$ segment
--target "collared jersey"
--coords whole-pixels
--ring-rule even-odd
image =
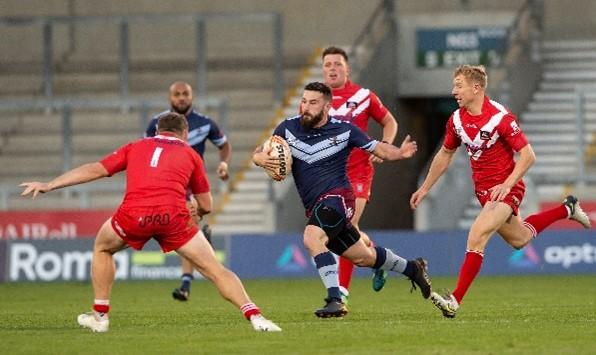
[[[121,207],[174,206],[185,208],[186,187],[189,186],[193,194],[209,192],[209,185],[201,157],[186,143],[179,139],[168,134],[164,134],[138,140],[125,145],[103,158],[100,162],[106,169],[110,176],[126,169],[126,190]]]
[[[202,157],[203,157],[205,149],[205,143],[208,138],[215,146],[220,147],[227,142],[227,138],[217,125],[212,119],[193,110],[186,116],[189,128],[188,144]],[[145,133],[145,137],[151,137],[156,135],[157,129],[157,124],[159,117],[172,111],[167,110],[157,115],[151,120]]]
[[[346,120],[358,127],[364,132],[368,132],[369,117],[380,123],[386,115],[388,111],[374,92],[368,89],[362,87],[348,80],[343,89],[332,89],[332,107],[328,114],[338,119]],[[349,158],[348,165],[348,169],[358,169],[368,165],[372,169],[372,165],[369,161],[369,154],[361,150],[354,150]]]
[[[467,150],[470,160],[472,171],[472,177],[477,190],[484,190],[504,182],[514,169],[515,163],[513,155],[529,143],[518,124],[515,116],[499,103],[485,96],[480,115],[473,116],[463,107],[455,111],[449,119],[446,126],[445,139],[443,145],[449,150],[455,149],[463,143]]]
[[[330,117],[327,123],[321,127],[312,129],[305,129],[300,123],[300,115],[285,120],[276,127],[273,134],[283,137],[290,146],[293,158],[292,171],[298,192],[305,208],[310,210],[319,197],[329,191],[336,189],[352,189],[346,174],[346,163],[349,155],[353,148],[358,148],[370,152],[374,151],[378,141],[372,139],[357,127],[347,122],[335,119]]]

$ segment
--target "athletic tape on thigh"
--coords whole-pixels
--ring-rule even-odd
[[[343,229],[345,225],[345,220],[343,216],[332,208],[320,204],[315,207],[309,220],[308,224],[317,226],[321,228],[325,231],[327,235],[330,239],[335,237]]]
[[[333,238],[330,237],[327,248],[333,252],[338,255],[342,255],[346,250],[356,243],[357,243],[360,238],[360,234],[359,233],[354,226],[350,224],[350,225],[345,227]]]

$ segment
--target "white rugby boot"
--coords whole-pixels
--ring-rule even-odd
[[[454,318],[459,307],[459,304],[455,298],[451,293],[447,291],[444,295],[442,295],[436,292],[431,292],[430,298],[434,305],[441,310],[444,317],[449,318]]]
[[[564,199],[563,204],[568,208],[569,212],[569,219],[574,220],[583,225],[587,229],[591,228],[591,224],[589,216],[583,211],[579,203],[579,200],[574,195],[569,195]]]
[[[77,320],[78,324],[82,327],[91,329],[94,332],[107,332],[109,328],[109,320],[106,316],[100,318],[106,318],[104,319],[97,319],[101,317],[99,317],[94,314],[96,313],[92,311],[78,315]]]
[[[269,332],[278,332],[283,330],[277,325],[271,321],[259,314],[260,315],[253,315],[250,317],[250,321],[253,327],[256,331]]]

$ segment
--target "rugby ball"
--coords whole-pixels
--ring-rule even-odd
[[[264,142],[263,146],[265,150],[271,148],[269,156],[276,158],[279,162],[279,167],[275,169],[265,169],[268,175],[274,180],[279,181],[284,180],[291,171],[292,163],[292,157],[291,150],[287,142],[282,138],[282,137],[274,135],[276,136],[272,136]]]

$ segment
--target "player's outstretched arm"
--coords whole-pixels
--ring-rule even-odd
[[[383,130],[382,141],[387,143],[392,144],[396,137],[398,130],[398,124],[396,120],[393,115],[389,111],[379,123],[382,127]],[[382,159],[371,153],[369,160],[374,163],[382,163],[383,161]]]
[[[108,176],[108,172],[102,164],[97,162],[82,165],[67,172],[46,183],[38,182],[23,182],[18,186],[26,188],[21,195],[25,196],[32,193],[32,198],[36,197],[38,193],[43,193],[69,186],[85,183],[104,177]]]
[[[373,154],[378,157],[384,160],[391,160],[391,161],[410,158],[416,153],[417,149],[417,143],[410,138],[409,134],[404,140],[399,148],[395,146],[383,142],[379,142],[375,148]]]
[[[431,188],[433,186],[449,167],[454,157],[455,149],[451,150],[442,146],[433,159],[427,175],[423,183],[417,191],[412,194],[410,201],[410,205],[412,209],[416,209],[417,207],[424,198]]]

